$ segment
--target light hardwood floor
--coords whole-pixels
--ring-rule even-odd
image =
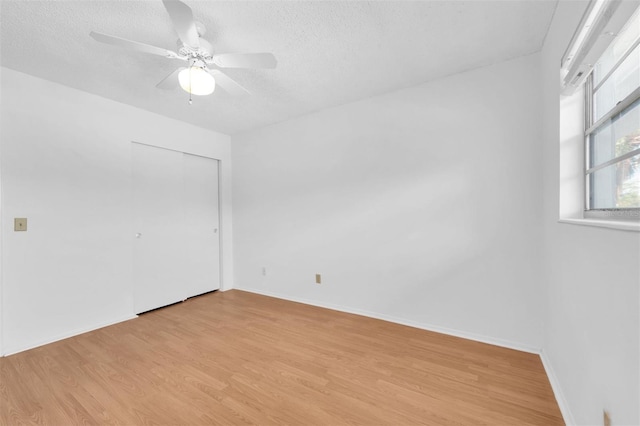
[[[0,359],[0,424],[5,425],[36,424],[62,425],[79,424],[193,424],[388,425],[553,425],[564,424],[539,356],[358,316],[233,290],[213,293],[143,315],[136,319]]]

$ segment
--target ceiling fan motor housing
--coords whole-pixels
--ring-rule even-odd
[[[200,46],[197,48],[193,48],[185,44],[180,40],[177,41],[179,55],[180,55],[189,59],[194,59],[199,60],[203,62],[208,63],[212,62],[213,56],[213,49],[211,44],[206,40],[202,38],[199,38],[199,42]]]

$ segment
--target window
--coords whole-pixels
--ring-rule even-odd
[[[585,216],[592,217],[607,212],[606,216],[615,216],[619,218],[640,218],[640,8],[632,16],[597,61],[585,82]]]

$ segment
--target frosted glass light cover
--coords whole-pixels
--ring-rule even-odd
[[[214,92],[215,86],[215,81],[212,75],[211,75],[203,69],[199,67],[191,67],[181,71],[178,76],[179,84],[183,90],[194,95],[208,95]]]

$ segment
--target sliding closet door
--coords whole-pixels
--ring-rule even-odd
[[[183,154],[183,195],[185,238],[185,249],[184,286],[186,298],[221,288],[220,287],[219,215],[218,184],[218,160],[187,154]]]
[[[184,300],[190,297],[220,288],[219,210],[218,205],[218,160],[186,154],[175,151],[133,143],[134,247],[133,258],[134,302],[135,312],[139,313]]]
[[[181,285],[183,266],[185,262],[184,243],[184,215],[182,199],[183,183],[182,153],[174,151],[133,143],[133,195],[134,231],[135,235],[133,257],[134,301],[135,313],[143,312],[183,300],[184,292]]]

